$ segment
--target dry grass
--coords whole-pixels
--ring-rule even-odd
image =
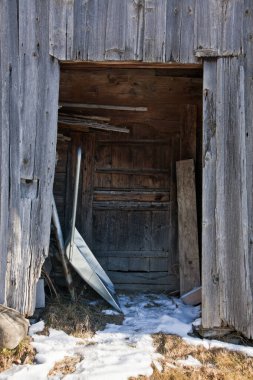
[[[76,369],[76,365],[81,361],[81,357],[79,356],[74,356],[70,357],[66,356],[63,360],[56,362],[54,366],[50,371],[48,374],[48,376],[62,376],[73,373]]]
[[[28,337],[22,341],[16,348],[11,350],[9,349],[3,348],[5,349],[0,349],[0,372],[4,371],[8,369],[14,364],[29,364],[33,363],[35,355],[35,351],[31,345],[31,339]]]
[[[100,303],[98,306],[89,305],[86,300],[81,299],[74,303],[67,299],[62,298],[60,299],[54,299],[49,302],[43,315],[43,318],[46,323],[46,330],[43,334],[48,333],[49,327],[61,330],[76,337],[85,338],[91,337],[95,332],[104,328],[107,323],[121,324],[124,318],[123,315],[116,315],[114,316],[102,314],[102,310],[108,308],[108,306]]]
[[[164,355],[163,370],[161,373],[155,368],[153,374],[149,380],[232,380],[253,380],[253,358],[248,357],[240,353],[232,352],[222,349],[214,349],[208,350],[201,346],[192,346],[185,343],[181,338],[174,336],[170,336],[162,334],[156,334],[154,339],[158,352]],[[186,359],[189,354],[200,361],[202,365],[201,367],[180,366],[176,361],[180,359]],[[140,376],[137,380],[146,380],[146,377]]]

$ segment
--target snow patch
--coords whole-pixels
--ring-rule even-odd
[[[241,352],[253,357],[253,347],[239,346],[221,342],[204,339],[194,338],[187,335],[191,330],[192,324],[200,315],[200,308],[183,304],[181,300],[170,298],[163,294],[141,294],[128,296],[124,295],[119,296],[119,302],[125,317],[122,325],[108,324],[103,331],[98,331],[91,339],[79,339],[68,335],[61,331],[50,329],[49,336],[36,335],[35,331],[42,331],[42,323],[34,325],[30,333],[33,337],[33,345],[37,352],[35,365],[14,366],[9,370],[0,374],[0,380],[44,380],[48,379],[81,380],[126,380],[130,377],[137,377],[138,375],[151,376],[152,372],[152,362],[160,371],[162,368],[159,362],[162,358],[161,354],[156,353],[151,335],[157,333],[173,334],[181,336],[188,344],[203,345],[207,348],[220,347]],[[73,356],[78,355],[83,359],[77,364],[75,372],[62,377],[56,376],[48,378],[48,373],[53,367],[56,361],[63,360],[65,356]],[[200,362],[190,356],[185,360],[176,362],[177,364],[199,366]],[[105,314],[114,315],[112,310],[104,310]]]
[[[188,355],[187,359],[183,359],[179,360],[176,361],[176,364],[178,364],[182,366],[189,366],[196,367],[200,367],[202,366],[201,362],[192,356],[190,355]]]
[[[45,324],[43,320],[40,321],[34,324],[29,327],[29,335],[32,336],[35,334],[39,333],[37,332],[42,332],[44,330],[45,326]]]
[[[108,315],[119,315],[120,313],[115,310],[109,309],[105,310],[102,310],[103,314]]]

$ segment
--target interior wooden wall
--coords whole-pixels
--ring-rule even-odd
[[[56,168],[55,187],[55,195],[63,225],[67,226],[71,211],[73,176],[76,149],[80,145],[84,150],[77,223],[79,230],[118,288],[164,290],[178,290],[177,210],[175,164],[180,159],[194,158],[197,165],[201,167],[201,140],[196,147],[196,136],[201,137],[202,69],[195,69],[115,68],[87,67],[78,64],[62,66],[60,88],[60,102],[99,104],[119,106],[148,107],[144,112],[62,107],[60,112],[105,117],[109,118],[112,125],[128,127],[130,134],[111,132],[83,132],[81,126],[60,126],[59,131],[70,137],[70,141],[58,140],[58,152],[59,160]]]

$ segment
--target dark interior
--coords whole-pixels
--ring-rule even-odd
[[[198,67],[194,69],[186,66],[176,67],[146,67],[64,63],[61,67],[59,123],[58,129],[57,162],[54,189],[54,194],[64,233],[68,232],[72,209],[76,154],[77,148],[81,145],[83,153],[78,205],[77,228],[114,283],[117,288],[132,290],[163,290],[174,291],[179,289],[176,177],[176,161],[193,158],[195,162],[198,217],[201,221],[201,201],[202,68]],[[115,130],[96,129],[96,124],[114,126]],[[125,134],[125,128],[130,132]]]

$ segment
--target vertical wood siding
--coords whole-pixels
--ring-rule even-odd
[[[253,85],[252,81],[253,61],[253,6],[251,0],[184,0],[180,1],[166,0],[51,0],[47,2],[3,0],[0,4],[0,27],[1,31],[0,62],[1,107],[0,112],[1,127],[0,132],[0,238],[1,244],[0,273],[1,277],[0,300],[27,314],[32,313],[34,287],[48,246],[50,221],[50,202],[54,169],[59,70],[58,63],[49,54],[59,60],[126,61],[197,63],[194,49],[213,49],[218,59],[204,61],[204,77],[203,216],[203,285],[204,289],[203,310],[203,323],[205,327],[219,326],[223,323],[232,325],[249,337],[253,337],[252,305],[253,271],[253,197],[252,193],[253,179]]]
[[[3,90],[1,96],[1,129],[0,133],[1,151],[1,177],[0,181],[1,217],[0,237],[1,245],[1,287],[0,302],[12,307],[25,314],[32,314],[34,309],[34,298],[36,282],[39,276],[42,264],[47,254],[50,229],[52,188],[54,172],[58,98],[59,72],[58,62],[48,54],[49,48],[49,19],[48,6],[39,2],[30,1],[26,2],[18,2],[10,0],[1,3],[1,64],[0,79]]]
[[[119,61],[132,60],[142,60],[148,62],[166,62],[197,63],[194,49],[215,49],[220,54],[241,54],[243,50],[243,31],[244,9],[243,2],[239,0],[228,1],[218,0],[211,0],[203,2],[203,0],[126,0],[122,1],[114,0],[50,0],[50,54],[61,60],[89,60],[94,61],[115,60]]]

